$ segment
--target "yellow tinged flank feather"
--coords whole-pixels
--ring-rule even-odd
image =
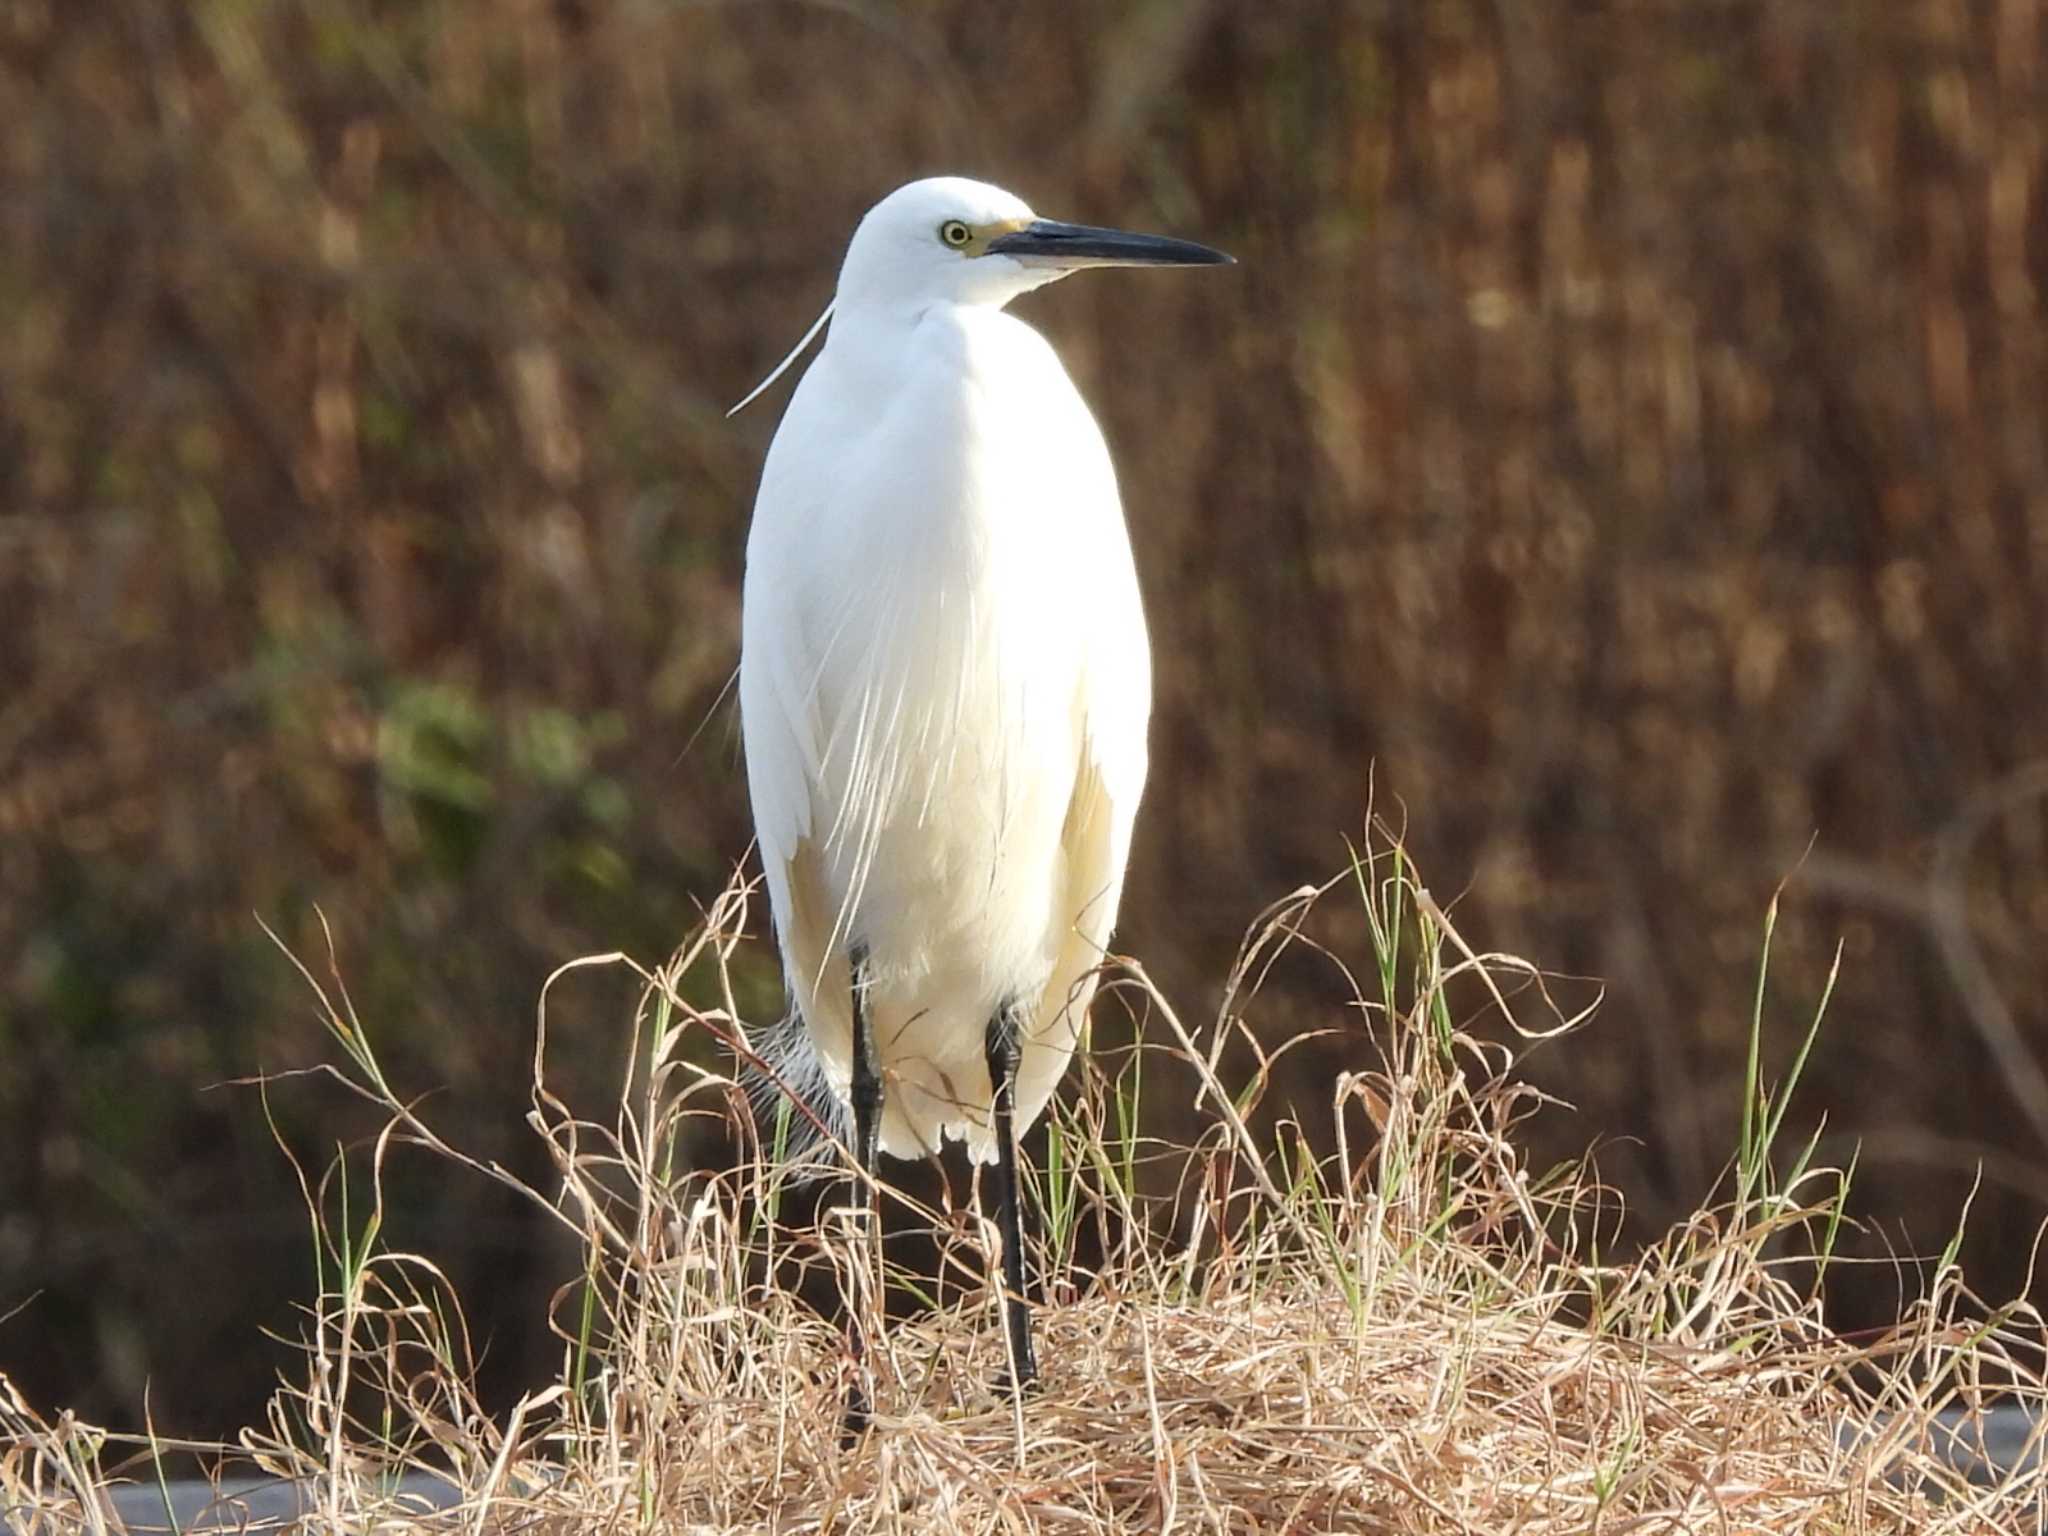
[[[784,934],[791,960],[789,975],[802,979],[808,993],[801,1001],[804,1013],[817,1018],[822,1003],[834,1017],[850,1014],[851,976],[844,942],[834,942],[837,926],[822,863],[810,836],[801,837],[786,865],[789,905]]]

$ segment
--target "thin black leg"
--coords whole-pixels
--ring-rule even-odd
[[[852,979],[852,1067],[851,1096],[855,1125],[855,1154],[860,1172],[873,1176],[878,1158],[878,1142],[884,1090],[865,997],[866,952],[864,946],[855,946],[851,952],[850,974]]]
[[[1015,1080],[1021,1049],[1021,1020],[1014,1012],[999,1014],[989,1022],[985,1039],[985,1052],[992,1092],[993,1129],[998,1156],[993,1181],[1002,1251],[1002,1308],[1013,1386],[1018,1391],[1034,1385],[1038,1374],[1025,1283],[1023,1223],[1019,1194],[1014,1116]]]
[[[856,1263],[872,1264],[879,1239],[879,1222],[875,1206],[873,1177],[876,1169],[883,1089],[865,998],[866,951],[856,944],[850,951],[852,1034],[851,1102],[854,1116],[856,1172],[853,1176],[851,1202],[863,1210]],[[844,1299],[848,1347],[858,1369],[849,1393],[844,1423],[844,1438],[850,1442],[867,1428],[872,1410],[866,1382],[866,1346],[863,1304],[860,1285],[850,1276]]]

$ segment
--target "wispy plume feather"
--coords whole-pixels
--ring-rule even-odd
[[[735,416],[776,382],[779,377],[792,366],[811,344],[831,318],[837,299],[829,302],[798,343],[772,371],[726,413],[727,420]]]

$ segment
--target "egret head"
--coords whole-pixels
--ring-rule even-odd
[[[941,177],[906,184],[875,205],[857,227],[843,264],[835,297],[791,352],[726,415],[736,415],[774,383],[800,356],[834,315],[917,311],[936,301],[1001,308],[1016,296],[1090,266],[1175,266],[1232,264],[1233,257],[1194,242],[1040,219],[1021,199],[994,186],[964,178]]]
[[[916,181],[896,190],[872,208],[856,230],[840,274],[838,304],[947,301],[1001,307],[1015,297],[1088,266],[1203,266],[1230,262],[1232,258],[1195,242],[1064,223],[1038,217],[1020,198],[993,186],[965,178],[945,177]]]

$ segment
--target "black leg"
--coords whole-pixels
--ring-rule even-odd
[[[855,1127],[855,1153],[860,1173],[874,1175],[878,1154],[878,1142],[884,1090],[865,997],[866,950],[862,945],[851,950],[852,1006],[852,1065],[851,1096]]]
[[[1013,1009],[990,1020],[985,1039],[985,1052],[992,1092],[993,1129],[998,1157],[992,1181],[1002,1250],[1002,1306],[1012,1385],[1019,1390],[1032,1386],[1038,1375],[1025,1287],[1023,1226],[1018,1184],[1014,1111],[1015,1077],[1021,1049],[1022,1018]]]
[[[854,1118],[856,1170],[852,1179],[852,1201],[864,1211],[856,1262],[872,1265],[880,1234],[872,1180],[876,1169],[883,1089],[865,998],[866,951],[856,944],[850,951],[852,1030],[851,1100]],[[850,1277],[844,1298],[848,1346],[858,1370],[848,1398],[843,1437],[850,1442],[868,1428],[871,1406],[866,1381],[867,1356],[861,1288]]]

